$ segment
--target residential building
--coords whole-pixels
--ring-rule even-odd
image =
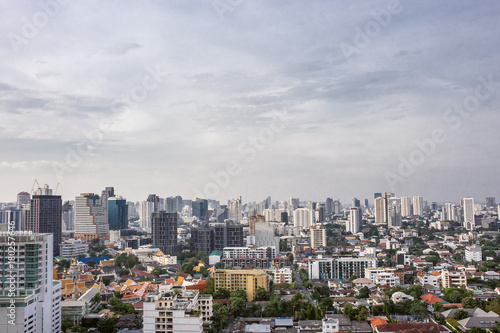
[[[294,210],[294,226],[297,227],[301,227],[305,229],[309,228],[313,223],[313,212],[311,209],[305,208],[298,208]]]
[[[443,269],[441,273],[442,283],[442,287],[445,288],[449,288],[453,286],[460,287],[464,286],[467,287],[467,281],[466,274],[464,270],[456,271],[450,271],[446,269]]]
[[[251,302],[255,299],[255,294],[258,288],[263,288],[267,291],[269,291],[269,277],[265,270],[215,270],[215,292],[221,288],[225,288],[232,292],[232,291],[240,289],[245,290],[247,297],[247,301]]]
[[[379,224],[379,225],[388,223],[387,222],[386,211],[386,199],[383,197],[378,197],[374,199],[374,204],[375,214],[374,212],[375,218],[375,224]]]
[[[106,222],[106,215],[101,204],[99,196],[93,193],[83,193],[75,198],[75,226],[74,235],[75,239],[84,239],[90,241],[93,239],[98,238],[102,240],[109,240],[109,226]]]
[[[346,232],[350,232],[353,234],[355,234],[359,232],[359,227],[361,223],[361,221],[360,216],[361,216],[359,207],[352,207],[351,206],[348,220],[346,224]]]
[[[69,230],[73,230],[74,228],[74,203],[69,201],[67,201],[63,204],[62,209],[62,214],[63,230],[67,231]]]
[[[326,235],[326,227],[320,224],[315,224],[309,228],[310,230],[310,240],[311,248],[315,250],[321,247],[325,247],[327,246]]]
[[[423,197],[421,196],[413,196],[412,200],[413,202],[412,208],[413,210],[413,215],[416,216],[422,216],[423,214],[424,204]]]
[[[273,280],[276,285],[280,285],[281,284],[286,283],[290,284],[293,283],[292,270],[288,267],[283,267],[276,270],[275,268],[273,271]]]
[[[475,224],[474,203],[474,199],[472,198],[463,198],[461,201],[461,205],[463,212],[463,227],[467,230],[474,230],[475,228]]]
[[[465,258],[467,262],[475,262],[477,263],[482,262],[482,251],[481,246],[477,245],[473,245],[471,246],[466,246],[465,251]]]
[[[90,247],[88,242],[82,239],[68,239],[63,242],[60,246],[60,255],[66,258],[78,257],[82,256],[87,256],[89,252],[89,247]]]
[[[387,219],[388,227],[390,228],[402,226],[401,225],[402,218],[401,213],[401,199],[399,198],[389,198],[387,201]]]
[[[240,196],[236,198],[231,200],[229,206],[229,219],[234,220],[232,221],[240,222],[242,217],[242,197]]]
[[[350,257],[328,258],[308,258],[309,278],[312,279],[318,279],[322,280],[329,279],[347,279],[347,280],[353,276],[362,277],[366,275],[366,269],[371,268],[377,268],[377,260],[375,257],[367,256],[365,257]]]
[[[25,211],[23,225],[23,230],[35,233],[50,233],[54,235],[52,248],[55,256],[59,256],[59,247],[62,237],[62,203],[61,196],[52,194],[52,190],[46,184],[43,188],[37,189],[30,202],[30,209]]]
[[[224,266],[228,265],[232,267],[245,268],[251,268],[268,269],[272,267],[272,262],[276,257],[276,247],[260,247],[256,248],[242,247],[225,247],[222,253],[221,261]]]
[[[404,217],[408,217],[413,215],[412,208],[412,198],[410,197],[401,197],[401,215]]]
[[[214,238],[214,229],[207,224],[202,225],[202,226],[191,229],[191,237],[190,246],[192,252],[202,252],[208,255],[212,252],[215,247]]]
[[[178,252],[177,236],[177,213],[168,213],[165,211],[161,211],[157,212],[153,212],[151,216],[152,220],[152,226],[151,224],[152,234],[152,243],[153,247],[159,248],[163,253],[169,254],[173,254]]]
[[[147,199],[147,200],[142,202],[141,207],[141,213],[140,226],[143,230],[147,232],[151,232],[152,214],[160,211],[160,201],[158,196],[154,194],[150,194]]]
[[[60,332],[61,322],[61,282],[53,280],[53,234],[48,234],[16,232],[7,234],[0,234],[0,262],[4,269],[0,269],[0,332],[20,332],[33,333]],[[10,316],[13,312],[11,308],[15,308],[15,316]],[[13,256],[15,260],[10,260]]]

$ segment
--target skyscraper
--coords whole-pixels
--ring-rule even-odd
[[[333,199],[329,197],[326,199],[325,206],[325,214],[326,216],[330,216],[333,212]]]
[[[309,228],[313,223],[313,211],[307,208],[298,208],[294,210],[294,226],[297,227],[301,227],[305,229]]]
[[[407,217],[412,216],[412,198],[410,197],[401,197],[401,214],[403,217]]]
[[[174,254],[178,252],[177,235],[177,213],[168,213],[165,211],[161,211],[157,212],[152,212],[152,237],[153,247],[159,248],[163,253],[168,254]]]
[[[16,209],[20,210],[24,209],[24,207],[25,205],[30,203],[30,194],[26,192],[20,192],[17,196],[17,198]]]
[[[349,214],[349,218],[346,225],[346,232],[350,232],[353,234],[355,234],[359,232],[360,221],[359,214],[360,207],[351,207],[350,210]]]
[[[240,196],[230,201],[229,212],[229,218],[234,221],[239,222],[241,221],[242,213],[242,197]]]
[[[99,195],[92,193],[83,193],[75,198],[75,233],[74,237],[77,239],[85,239],[89,241],[96,238],[103,240],[109,240],[109,226],[106,222],[106,215],[104,212]]]
[[[21,332],[34,333],[61,332],[61,283],[53,278],[53,247],[54,242],[52,234],[37,234],[25,235],[20,233],[0,234],[0,248],[5,250],[0,252],[0,262],[4,263],[4,269],[0,271],[0,332]],[[16,318],[9,323],[12,318],[8,316],[14,312]],[[8,258],[12,256],[16,257],[14,261]]]
[[[140,224],[141,228],[147,232],[151,232],[151,225],[152,213],[160,211],[159,198],[158,196],[154,194],[150,194],[147,199],[147,200],[142,202],[141,209],[141,215]]]
[[[496,201],[495,197],[486,197],[486,206],[489,207],[495,207],[496,205]]]
[[[208,221],[208,200],[200,198],[196,198],[192,203],[192,212],[193,216],[197,217],[200,221]]]
[[[423,198],[422,196],[413,196],[413,215],[418,216],[422,216],[423,212],[424,205]]]
[[[387,211],[388,213],[387,218],[388,226],[389,228],[401,226],[401,220],[402,222],[401,213],[401,199],[399,198],[389,198],[387,201]]]
[[[167,213],[171,213],[178,212],[177,203],[177,201],[175,197],[167,197],[165,200],[165,209]]]
[[[107,213],[109,228],[111,230],[122,230],[128,228],[128,206],[126,200],[121,197],[110,197],[107,204],[108,214]]]
[[[114,187],[105,187],[105,188],[101,193],[101,204],[103,208],[103,211],[105,215],[105,219],[106,223],[109,223],[107,214],[108,212],[107,206],[108,202],[108,198],[114,197],[115,196],[114,191]]]
[[[67,230],[73,230],[74,228],[74,206],[73,202],[67,201],[63,204],[62,209],[62,220],[66,231]]]
[[[54,234],[52,247],[54,256],[59,256],[59,245],[61,244],[62,222],[62,203],[61,196],[57,195],[52,195],[52,191],[46,184],[43,188],[38,188],[32,198],[30,204],[30,209],[25,211],[23,226],[23,230],[30,231],[37,233],[50,233]]]
[[[465,229],[470,230],[474,230],[475,226],[474,202],[474,199],[470,197],[466,198],[461,199],[461,204],[463,212],[463,225]]]
[[[378,197],[374,199],[375,219],[375,223],[378,224],[386,224],[387,222],[386,209],[386,199],[382,197]]]
[[[339,200],[335,200],[333,203],[333,213],[336,214],[341,214],[342,210],[342,205],[340,201]]]

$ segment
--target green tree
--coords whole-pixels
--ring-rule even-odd
[[[434,312],[442,312],[444,308],[442,302],[436,302],[435,304],[434,302],[433,309],[434,307]]]
[[[260,287],[256,290],[255,297],[254,301],[269,301],[270,299],[269,291],[268,293],[264,288]]]
[[[158,276],[165,274],[169,273],[168,272],[167,270],[159,267],[155,267],[151,272],[151,274]]]
[[[63,332],[67,332],[65,331],[67,330],[73,326],[73,323],[71,319],[70,318],[66,318],[62,321],[61,326],[62,333]]]
[[[454,314],[454,319],[458,321],[464,319],[468,317],[468,313],[465,311],[461,309],[457,309]]]
[[[416,300],[412,302],[411,303],[409,311],[409,315],[410,314],[414,316],[417,316],[423,319],[428,317],[428,310],[426,305],[418,300]]]
[[[361,288],[360,292],[359,290],[358,298],[362,298],[364,299],[369,298],[370,294],[370,292],[369,288],[365,286],[366,287]]]
[[[363,307],[359,310],[359,312],[355,317],[357,321],[362,321],[360,322],[366,321],[368,314],[367,308]]]
[[[490,302],[490,304],[485,308],[489,311],[492,311],[500,315],[500,298],[497,298]]]
[[[238,289],[231,292],[231,298],[240,298],[246,302],[247,298],[246,290]]]
[[[118,321],[118,318],[103,318],[98,321],[97,326],[99,332],[104,333],[114,333],[118,331],[115,327]]]
[[[324,312],[331,311],[333,307],[333,302],[332,298],[328,297],[327,297],[320,300],[318,305],[320,309]]]
[[[205,277],[207,277],[209,274],[208,269],[204,266],[203,265],[200,269],[200,273]]]
[[[245,300],[239,297],[231,297],[230,300],[230,307],[232,314],[236,317],[238,317],[242,315],[245,310],[246,304]]]
[[[213,333],[222,332],[225,327],[227,326],[228,322],[228,308],[224,305],[218,303],[214,303],[213,306],[213,311],[212,322],[210,328],[210,332]]]
[[[227,289],[223,288],[219,288],[218,290],[214,292],[213,297],[216,299],[229,299],[231,295],[230,291]]]
[[[464,297],[461,302],[464,309],[465,308],[476,308],[480,305],[479,304],[478,300],[473,297]]]
[[[214,290],[215,286],[214,279],[210,277],[206,280],[207,288],[206,288],[201,292],[204,294],[209,294],[213,295],[214,294]]]

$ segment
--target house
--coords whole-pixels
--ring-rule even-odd
[[[407,332],[430,333],[449,333],[449,330],[441,325],[433,323],[391,323],[389,324],[381,325],[374,327],[374,332],[379,333],[403,333]]]
[[[420,297],[420,299],[425,303],[432,306],[436,303],[442,303],[446,302],[444,300],[439,298],[434,295],[430,294],[427,294]]]
[[[332,323],[331,325],[338,323],[338,331],[325,331],[328,332],[342,332],[363,333],[372,333],[372,329],[370,325],[366,322],[361,322],[353,320],[350,320],[348,316],[344,314],[329,314],[327,313],[324,319],[325,325],[329,325],[325,323]],[[321,328],[320,331],[321,333]]]
[[[408,295],[402,292],[396,292],[392,295],[391,299],[393,302],[397,304],[407,300],[413,301],[414,299],[414,297],[410,295]]]
[[[374,290],[370,295],[370,300],[371,300],[373,305],[382,305],[389,300],[389,297],[383,292],[379,290]]]
[[[463,332],[470,332],[474,328],[488,329],[495,328],[497,323],[500,321],[500,316],[492,311],[486,312],[479,308],[471,308],[467,309],[462,309],[467,313],[469,317],[458,321],[460,326],[458,328]],[[454,318],[455,312],[459,309],[451,309],[441,313],[446,317],[444,318]]]

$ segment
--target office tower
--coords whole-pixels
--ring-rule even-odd
[[[13,209],[6,209],[4,210],[0,210],[0,224],[8,224],[14,222],[14,231],[18,231],[22,230],[23,221],[23,217],[25,213],[23,210]],[[7,230],[13,227],[9,226],[6,226]]]
[[[53,278],[53,262],[54,242],[52,234],[42,234],[38,233],[27,235],[20,233],[8,234],[0,234],[0,257],[1,262],[6,266],[0,272],[0,332],[18,332],[35,333],[60,332],[61,326],[61,283]],[[8,316],[14,312],[15,320]],[[13,255],[14,260],[10,260]],[[14,311],[11,310],[14,305]]]
[[[496,201],[495,197],[486,197],[486,206],[489,207],[495,207],[496,205]]]
[[[387,218],[388,226],[389,228],[401,226],[401,219],[402,221],[401,212],[401,199],[399,198],[389,198],[387,202],[387,209],[388,213]]]
[[[353,234],[355,234],[359,232],[360,221],[359,214],[360,208],[358,207],[351,207],[350,209],[349,218],[346,224],[346,232],[350,232]]]
[[[27,231],[31,231],[35,233],[50,233],[54,234],[52,248],[55,256],[59,256],[59,246],[61,242],[62,232],[62,203],[61,196],[57,195],[52,195],[52,191],[46,184],[45,187],[37,189],[30,202],[30,209],[25,211],[23,225],[23,230]]]
[[[404,217],[408,217],[413,215],[412,212],[412,198],[410,197],[401,197],[401,215]]]
[[[268,196],[265,201],[266,201],[266,208],[272,208],[271,197],[272,196]]]
[[[20,192],[17,196],[17,198],[16,209],[21,210],[25,208],[25,204],[26,205],[30,203],[30,194],[26,192]],[[27,206],[26,208],[28,208]]]
[[[107,215],[108,211],[107,207],[108,201],[108,199],[115,196],[114,191],[114,187],[105,187],[105,188],[101,193],[101,203],[103,211],[105,215],[105,222],[109,224]]]
[[[106,215],[104,212],[99,195],[92,193],[83,193],[75,198],[75,218],[74,225],[75,239],[85,239],[89,241],[96,238],[103,240],[109,240],[109,226],[106,222]]]
[[[199,198],[196,198],[192,203],[192,212],[193,216],[198,218],[201,221],[208,221],[208,200]]]
[[[247,301],[251,302],[254,300],[257,289],[262,288],[269,292],[269,276],[265,270],[220,270],[216,269],[214,274],[215,276],[215,292],[222,288],[228,289],[231,292],[240,289],[245,290],[247,297]]]
[[[205,224],[199,227],[195,227],[191,229],[191,234],[190,247],[192,252],[202,252],[208,255],[215,249],[215,243],[214,239],[215,233],[215,229],[211,227],[207,224]]]
[[[158,248],[165,254],[174,254],[178,252],[177,235],[177,213],[168,213],[165,211],[161,211],[157,212],[152,212],[152,241],[153,247]]]
[[[260,223],[255,224],[255,246],[260,247],[274,247],[279,249],[280,243],[280,237],[275,234],[274,228],[272,224],[268,222]]]
[[[229,211],[227,207],[227,205],[221,205],[216,209],[215,214],[215,219],[217,222],[221,222],[221,223],[228,219],[229,219]]]
[[[181,212],[183,208],[183,200],[181,196],[175,196],[176,201],[176,205],[178,212]]]
[[[73,230],[74,228],[74,206],[73,202],[67,201],[63,204],[62,209],[62,220],[64,228],[62,229],[67,230]]]
[[[321,223],[325,221],[325,205],[323,204],[317,204],[315,214],[315,218],[316,222]]]
[[[286,224],[284,225],[288,225],[288,214],[287,212],[283,212],[282,211],[281,216],[280,222],[282,222]]]
[[[422,216],[423,212],[424,205],[423,198],[422,196],[413,196],[412,200],[413,202],[413,215],[416,216]],[[433,208],[434,210],[437,208]]]
[[[369,205],[369,200],[367,199],[365,199],[365,209],[369,209],[370,208]]]
[[[178,200],[174,197],[167,197],[165,200],[165,210],[167,213],[171,213],[178,212],[177,201]]]
[[[311,210],[307,208],[298,208],[294,210],[294,226],[297,227],[301,227],[305,229],[309,228],[313,223],[313,215],[312,210]]]
[[[315,250],[321,247],[325,247],[327,246],[326,235],[326,230],[325,226],[318,224],[316,224],[310,227],[310,242],[311,248]]]
[[[275,214],[275,213],[274,209],[265,209],[263,213],[264,219],[267,222],[272,221],[276,221]]]
[[[465,229],[470,230],[474,230],[475,226],[474,202],[474,198],[464,198],[461,200],[461,204],[463,212],[463,225]]]
[[[263,202],[257,203],[256,208],[256,214],[258,215],[262,215],[264,214],[264,210],[268,208],[267,206],[267,202],[265,199]]]
[[[229,210],[229,219],[234,220],[232,221],[240,222],[242,217],[242,197],[240,196],[230,201]]]
[[[141,217],[140,224],[141,228],[147,232],[151,232],[151,226],[152,214],[160,211],[159,198],[156,194],[150,194],[147,199],[147,200],[142,202],[141,211]]]
[[[434,212],[435,211],[438,209],[438,205],[437,202],[432,202],[431,204],[431,208]]]
[[[139,219],[140,217],[140,215],[137,208],[136,204],[133,202],[127,202],[128,212],[128,214],[129,218],[134,219]]]
[[[243,226],[240,224],[230,220],[228,220],[224,223],[215,223],[211,224],[214,229],[214,246],[213,250],[222,250],[226,247],[240,247],[244,245],[243,238]]]
[[[374,199],[376,199],[380,197],[382,197],[382,193],[374,193]]]
[[[121,197],[110,197],[107,204],[108,214],[107,213],[108,218],[109,230],[122,230],[128,228],[128,206],[125,199]]]
[[[387,211],[386,206],[386,202],[385,198],[384,198],[380,196],[380,197],[375,198],[374,202],[374,206],[375,214],[374,212],[375,218],[375,224],[387,224],[387,220],[386,211]]]
[[[299,207],[300,201],[299,203],[299,198],[292,198],[290,197],[288,202],[288,206],[293,210],[294,210]]]
[[[355,197],[353,198],[352,199],[352,207],[356,207],[360,208],[361,207],[360,204],[360,200]]]
[[[328,197],[326,200],[325,205],[325,215],[327,216],[331,216],[329,215],[333,214],[334,209],[333,208],[333,199]]]
[[[339,200],[335,200],[333,204],[333,213],[337,215],[340,214],[341,214],[342,210],[342,205]]]

